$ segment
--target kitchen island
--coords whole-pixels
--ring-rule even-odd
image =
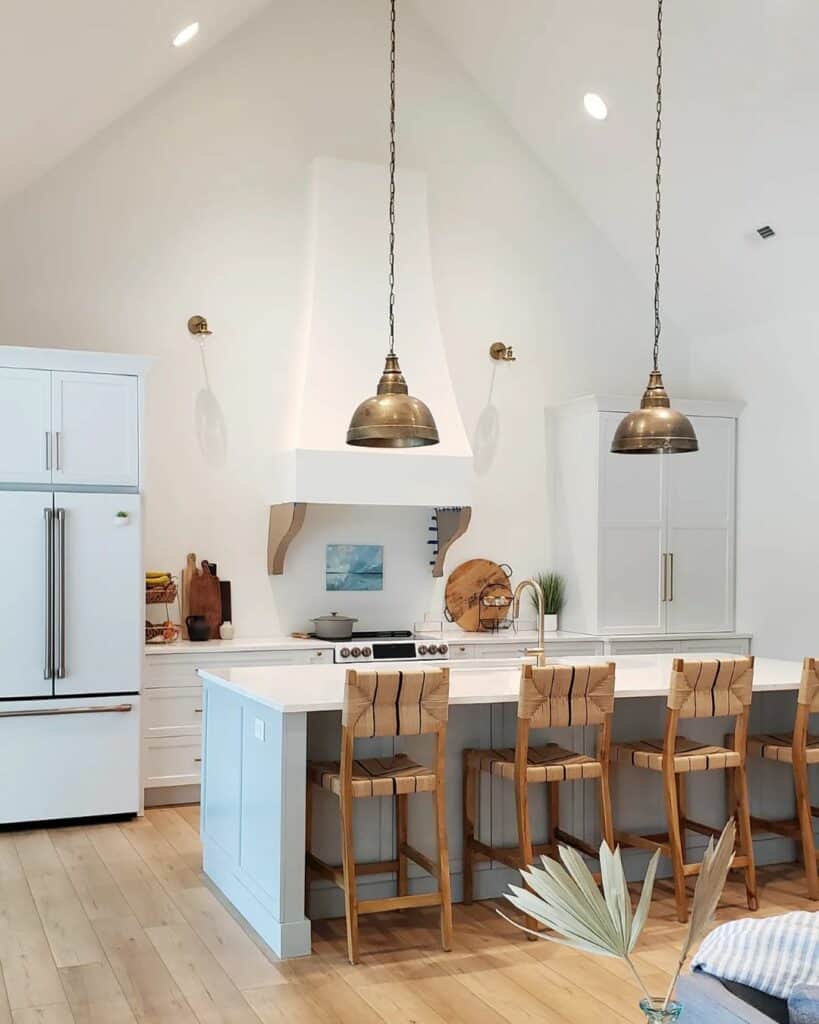
[[[203,669],[205,724],[203,742],[202,834],[204,871],[281,958],[310,953],[310,922],[304,914],[304,860],[306,761],[338,759],[345,667],[326,664]],[[446,783],[450,856],[454,899],[461,894],[461,751],[467,747],[513,746],[521,662],[451,664]],[[674,654],[616,656],[615,740],[662,735],[665,698]],[[772,731],[790,728],[802,668],[799,662],[756,659],[752,731]],[[615,765],[612,774],[615,823],[626,831],[653,831],[663,826],[664,810],[660,783],[627,766]],[[394,816],[389,798],[357,801],[354,830],[357,860],[387,860],[393,856]],[[484,779],[480,797],[480,827],[495,846],[511,843],[515,835],[515,811],[509,788],[499,779]],[[792,806],[789,776],[772,764],[751,764],[750,787],[755,813],[770,817],[784,817]],[[563,783],[561,814],[572,832],[593,843],[598,843],[596,798],[585,782]],[[313,804],[314,850],[324,861],[338,863],[338,801],[326,792],[317,792]],[[723,773],[704,773],[690,785],[691,817],[720,824],[726,818]],[[356,751],[363,756],[387,756],[404,751],[423,763],[430,757],[430,736],[361,740]],[[476,899],[498,896],[517,873],[488,861],[479,865],[475,882]],[[410,833],[419,849],[432,834],[432,802],[421,794],[410,800]],[[340,891],[319,880],[311,888],[311,917],[341,916]],[[722,718],[687,721],[686,735],[713,743],[722,743],[726,723]],[[761,838],[756,847],[760,864],[792,857],[790,841]],[[371,875],[358,882],[370,899],[394,893],[393,876]],[[582,752],[590,740],[583,728],[546,731]],[[646,856],[640,851],[628,850],[625,857],[630,874],[640,875]],[[545,834],[545,808],[531,808],[535,841]],[[410,891],[423,892],[434,882],[421,874],[410,877]],[[588,658],[551,659],[571,664],[609,659]],[[381,663],[380,669],[408,667]]]

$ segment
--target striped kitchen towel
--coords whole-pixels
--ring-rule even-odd
[[[744,918],[721,925],[707,936],[693,960],[692,970],[706,972],[719,978],[740,983],[779,998],[787,1000],[796,984],[819,984],[819,913],[799,911],[765,919]]]

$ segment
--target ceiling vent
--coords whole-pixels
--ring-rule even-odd
[[[775,232],[773,228],[769,225],[765,225],[758,228],[757,231],[758,235],[763,239],[767,239],[771,238],[775,236]]]

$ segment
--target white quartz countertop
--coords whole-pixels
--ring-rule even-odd
[[[664,642],[683,640],[702,640],[713,641],[717,647],[720,639],[751,639],[751,633],[708,633],[598,634],[577,633],[559,630],[545,633],[544,639],[546,643],[557,642],[653,641]],[[418,636],[427,639],[443,640],[452,645],[525,644],[534,644],[538,638],[537,629],[521,629],[516,631],[511,627],[497,632],[469,632],[456,628],[449,628],[439,632],[427,631],[419,631]]]
[[[285,636],[275,637],[249,638],[235,638],[231,640],[221,640],[197,641],[181,640],[168,644],[145,644],[145,654],[150,656],[159,655],[188,654],[192,653],[201,654],[278,651],[287,650],[312,650],[332,648],[333,643],[313,638],[301,639]]]
[[[201,669],[197,673],[208,683],[224,687],[281,712],[292,713],[342,709],[346,666],[329,664],[325,665],[271,666]],[[520,661],[503,664],[450,662],[450,705],[517,702],[520,677]],[[610,658],[552,658],[552,663],[583,664],[612,661],[616,663],[615,697],[619,698],[664,697],[668,691],[672,660],[680,655],[668,654],[614,656]],[[802,669],[801,662],[759,658],[755,662],[754,691],[798,690]],[[407,663],[380,663],[380,669],[407,669]],[[697,655],[701,658],[734,656],[717,652]],[[427,661],[427,665],[445,664]]]

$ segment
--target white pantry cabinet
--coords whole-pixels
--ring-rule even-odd
[[[648,456],[615,455],[610,452],[611,438],[623,414],[635,404],[620,398],[585,398],[554,409],[551,421],[555,568],[567,577],[567,603],[560,617],[563,630],[609,635],[647,635],[721,633],[734,630],[735,578],[735,499],[736,423],[741,404],[681,400],[674,404],[691,418],[701,444],[698,453]]]
[[[2,365],[3,354],[0,348],[0,482],[15,485],[51,485],[55,487],[137,488],[139,484],[139,378],[134,375],[118,373],[54,370]]]

